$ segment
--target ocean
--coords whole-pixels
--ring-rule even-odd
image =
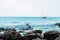
[[[48,31],[53,30],[59,31],[60,29],[57,25],[53,25],[56,23],[60,23],[60,17],[45,17],[47,18],[39,17],[0,17],[0,28],[9,28],[13,29],[13,28],[17,30],[17,31],[22,29],[25,28],[26,28],[26,24],[28,23],[32,28],[34,30],[42,30],[43,32],[43,33]]]

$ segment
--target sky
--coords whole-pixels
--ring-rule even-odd
[[[39,17],[43,16],[52,17],[60,17],[59,13],[60,15],[60,0],[0,0],[0,16],[16,16],[14,17],[20,16],[18,17],[22,16],[26,17],[24,16],[28,17],[32,17],[30,16],[35,17]]]

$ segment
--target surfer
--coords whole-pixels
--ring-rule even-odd
[[[30,26],[27,28],[33,30],[31,26]]]
[[[27,30],[33,30],[31,26],[27,23],[26,26],[27,26]]]
[[[25,27],[22,28],[22,30],[33,30],[33,28],[27,23]]]

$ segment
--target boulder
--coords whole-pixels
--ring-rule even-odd
[[[28,40],[32,40],[38,38],[40,39],[38,35],[32,34],[30,34],[23,37],[25,38],[23,39]]]
[[[27,38],[27,40],[38,39],[36,38],[41,39],[41,35],[42,31],[40,30],[32,30],[28,32],[27,33],[24,37],[25,38]]]
[[[33,33],[37,34],[37,33],[41,34],[43,32],[40,30],[32,30],[26,33],[29,34],[33,34]]]
[[[55,40],[60,34],[59,32],[55,31],[47,31],[49,32],[45,32],[44,35],[44,39],[51,40]]]
[[[54,40],[60,40],[60,34],[59,37],[58,37]]]
[[[56,26],[57,24],[60,28],[60,23],[55,23]]]
[[[35,30],[32,32],[39,36],[39,38],[43,38],[42,37],[41,33],[42,35],[42,30]]]
[[[3,39],[6,40],[21,40],[21,35],[17,32],[14,30],[8,30],[10,31],[6,31],[3,35]]]
[[[41,35],[42,31],[43,30],[34,30],[33,33],[40,33]]]
[[[2,34],[0,34],[0,39],[2,39]]]
[[[0,28],[0,32],[2,31],[6,31],[5,30],[4,28]]]

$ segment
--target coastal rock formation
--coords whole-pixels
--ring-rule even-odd
[[[2,31],[6,31],[6,29],[2,28],[0,28],[0,33]]]
[[[14,30],[16,29],[5,28],[0,28],[0,32],[3,31]]]
[[[38,35],[41,39],[42,36],[41,33],[42,35],[42,30],[35,30],[32,32],[36,34],[34,35]]]
[[[60,34],[59,32],[55,31],[49,31],[45,33],[44,34],[44,39],[51,40],[55,40]]]
[[[40,33],[41,35],[42,31],[43,30],[34,30],[33,33]]]
[[[12,29],[12,30],[5,31],[4,34],[0,34],[0,39],[7,40],[60,40],[60,35],[59,37],[60,33],[56,31],[49,31],[44,33],[44,37],[42,38],[41,39],[42,34],[41,36],[42,31],[40,30],[32,30],[28,32],[27,33],[26,35],[22,36],[21,37],[20,32],[15,31],[17,30]]]
[[[56,23],[55,25],[58,25],[60,28],[60,23]]]
[[[2,39],[2,34],[0,34],[0,39]]]
[[[58,37],[54,40],[60,40],[60,34],[59,37]]]
[[[41,40],[41,35],[42,31],[40,30],[33,30],[29,32],[27,32],[27,34],[23,37],[27,39],[25,40],[32,40],[36,39],[37,40],[37,39]]]
[[[5,40],[21,40],[21,38],[22,38],[20,34],[14,30],[8,30],[10,31],[6,31],[2,36],[2,39]]]
[[[23,39],[28,40],[32,40],[38,38],[40,39],[38,35],[32,34],[30,34],[23,37],[25,38]]]
[[[28,34],[32,34],[33,33],[37,34],[37,33],[41,34],[42,32],[42,30],[32,30],[26,33]]]

